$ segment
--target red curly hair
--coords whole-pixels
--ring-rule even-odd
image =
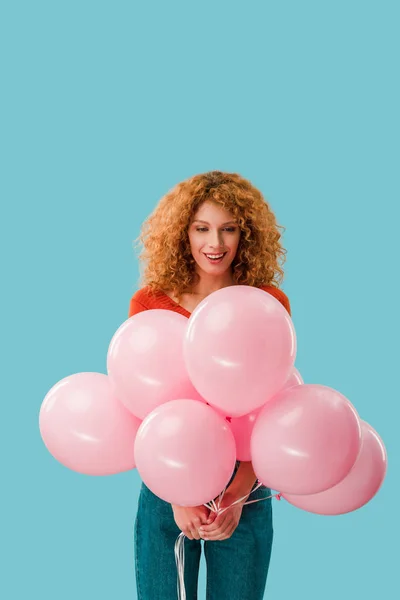
[[[153,290],[172,291],[176,298],[180,298],[182,294],[189,291],[199,277],[195,270],[195,261],[191,253],[188,234],[190,223],[201,204],[209,199],[233,214],[241,231],[238,249],[231,266],[234,280],[238,284],[259,287],[269,285],[277,288],[285,275],[281,266],[285,261],[286,250],[282,246],[280,229],[286,229],[277,224],[276,217],[260,191],[246,179],[236,173],[228,173],[215,170],[193,176],[179,183],[162,197],[152,214],[143,223],[139,237],[135,241],[135,246],[139,244],[143,246],[138,258],[145,266],[140,282],[141,286],[147,285]]]

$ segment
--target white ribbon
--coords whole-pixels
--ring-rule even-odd
[[[184,550],[185,533],[181,532],[178,537],[175,544],[175,558],[177,569],[177,594],[178,600],[186,600],[186,594],[184,580],[184,559],[185,555]],[[203,504],[213,512],[216,512],[217,516],[221,514],[236,504],[240,503],[247,498],[263,484],[259,482],[257,486],[249,493],[235,501],[227,507],[221,509],[220,506],[225,492],[227,488],[224,489],[218,498],[218,506],[213,499],[208,503]],[[274,494],[267,497],[244,502],[245,505],[265,500],[276,496],[280,501],[280,494]]]
[[[184,580],[184,542],[185,536],[183,532],[181,532],[178,537],[175,544],[175,557],[177,568],[178,577],[177,584],[177,594],[178,600],[186,600],[186,594]]]

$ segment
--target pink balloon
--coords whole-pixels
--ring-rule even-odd
[[[335,486],[318,494],[308,495],[298,495],[281,494],[287,501],[297,507],[312,513],[324,515],[339,515],[354,511],[362,507],[376,495],[385,479],[387,468],[387,456],[385,447],[381,439],[375,430],[365,422],[361,420],[362,436],[362,444],[360,453],[353,467],[347,476]]]
[[[109,347],[107,359],[107,369],[112,384],[119,399],[133,414],[142,419],[158,406],[168,401],[179,398],[191,398],[196,392],[188,376],[183,358],[183,341],[187,324],[187,318],[172,311],[161,309],[153,309],[137,313],[122,324],[113,336]]]
[[[252,432],[256,419],[262,408],[262,407],[241,417],[231,419],[231,429],[234,435],[237,453],[237,460],[244,461],[251,461],[251,449],[250,445]],[[294,385],[298,385],[304,383],[299,372],[294,366],[288,378],[282,389],[286,389]]]
[[[293,367],[296,351],[296,337],[292,321],[289,314],[280,302],[270,294],[253,286],[238,285],[222,288],[207,296],[196,308],[189,319],[184,344],[184,358],[191,381],[202,396],[212,405],[231,417],[240,417],[259,408],[283,386]]]
[[[255,423],[251,439],[251,451],[253,467],[258,479],[268,487],[290,494],[311,494],[321,492],[330,488],[345,478],[356,461],[361,445],[361,429],[359,417],[353,405],[339,392],[326,386],[315,384],[302,384],[285,389],[268,402],[261,411]]]
[[[197,400],[209,406],[211,406],[197,391],[194,387],[189,399],[193,400]],[[211,408],[220,415],[227,420],[230,421],[230,417],[225,414],[224,412],[213,406]]]
[[[176,399],[160,406],[145,418],[137,434],[134,451],[138,471],[144,482],[157,496],[170,503],[182,506],[198,506],[210,501],[218,496],[229,482],[234,470],[236,458],[234,438],[227,422],[210,407],[201,402],[189,399]]]
[[[292,371],[289,376],[288,380],[284,383],[283,389],[285,389],[294,385],[300,385],[304,383],[304,382],[299,371],[294,367],[293,367]]]
[[[54,458],[69,469],[88,475],[109,475],[129,470],[135,467],[133,450],[135,437],[141,421],[126,410],[114,395],[107,376],[100,373],[88,372],[75,374],[61,380],[50,389],[42,403],[39,416],[39,426],[41,435],[45,445]]]
[[[230,425],[235,439],[236,447],[236,458],[240,461],[250,461],[252,460],[250,447],[251,437],[254,425],[261,408],[253,412],[238,418],[232,418]]]

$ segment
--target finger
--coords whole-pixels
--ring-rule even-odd
[[[193,518],[191,523],[189,527],[192,532],[194,531],[198,532],[197,531],[202,524],[203,522],[203,518],[205,518],[206,517],[202,515]]]
[[[207,521],[206,520],[205,524],[210,524],[214,522],[217,516],[217,513],[213,511],[209,514]]]
[[[214,540],[221,539],[221,536],[224,536],[227,531],[232,527],[232,523],[229,521],[225,521],[223,525],[219,528],[207,534],[206,535],[206,539],[209,540]]]
[[[212,541],[222,541],[226,539],[230,538],[233,533],[235,529],[235,528],[232,523],[232,526],[230,526],[224,531],[216,538]]]
[[[196,529],[191,529],[191,534],[193,539],[198,540],[202,539],[201,538],[198,530]]]
[[[229,528],[224,533],[224,535],[218,540],[221,541],[230,538],[233,534],[236,528],[237,527],[233,526]]]
[[[188,539],[193,540],[193,532],[194,528],[192,524],[190,523],[188,523],[182,531],[184,532],[184,534]]]
[[[220,528],[226,520],[227,519],[227,515],[228,514],[224,513],[222,515],[218,515],[211,524],[202,526],[200,529],[202,534],[203,533],[208,533],[216,530]]]

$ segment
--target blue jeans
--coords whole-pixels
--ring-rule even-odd
[[[206,600],[263,600],[271,554],[273,537],[272,510],[271,499],[243,506],[240,522],[231,537],[223,541],[184,540],[185,556],[185,585],[187,600],[197,600],[197,593],[199,569],[202,545],[204,549],[207,568],[207,589]],[[177,572],[174,553],[175,543],[180,531],[175,522],[171,505],[156,496],[142,483],[135,525],[135,555],[136,577],[138,600],[177,600]],[[263,486],[250,495],[249,500],[264,498],[271,495],[271,490]],[[232,479],[237,471],[237,464]]]

